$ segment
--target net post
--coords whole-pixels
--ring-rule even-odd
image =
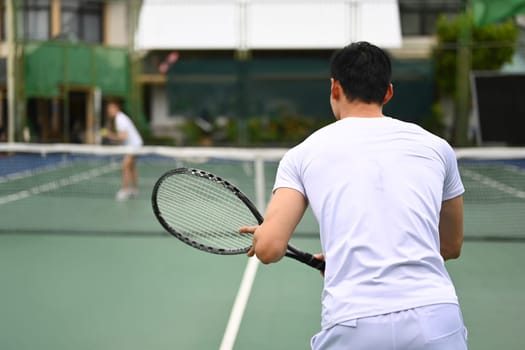
[[[255,195],[256,205],[260,212],[264,213],[266,205],[265,186],[265,181],[264,160],[262,156],[258,155],[255,159],[254,164],[255,169],[254,173],[255,173],[254,179],[255,183]]]

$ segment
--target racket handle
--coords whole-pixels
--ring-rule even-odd
[[[319,270],[319,271],[324,272],[325,268],[325,262],[324,260],[320,260],[316,258],[312,255],[308,253],[305,253],[310,256],[309,259],[306,263],[308,265]]]
[[[288,245],[288,250],[285,255],[308,265],[324,273],[325,267],[325,261],[315,258],[312,254],[305,252],[301,251],[294,247]]]

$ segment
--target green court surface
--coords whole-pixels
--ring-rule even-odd
[[[465,322],[469,332],[469,349],[475,350],[504,349],[512,350],[525,349],[525,320],[523,316],[525,312],[525,275],[522,270],[525,265],[525,243],[503,243],[465,242],[462,255],[459,260],[447,262],[447,267],[454,281],[463,311]]]
[[[241,278],[246,261],[244,256],[226,257],[209,255],[186,247],[175,239],[168,238],[23,235],[0,235],[0,274],[1,278],[0,303],[0,348],[8,350],[43,349],[218,349]],[[511,350],[524,349],[525,278],[522,270],[525,265],[525,244],[466,242],[461,260],[446,263],[456,284],[469,332],[470,349],[486,350],[500,348]],[[321,278],[316,271],[290,260],[284,260],[277,265],[260,266],[239,332],[235,349],[307,349],[309,338],[319,328]],[[295,244],[315,252],[317,244],[311,239],[298,239]]]
[[[221,340],[226,318],[229,313],[243,269],[244,259],[240,257],[218,259],[184,247],[175,239],[152,238],[119,238],[48,236],[18,236],[2,235],[0,239],[0,271],[2,278],[0,296],[2,312],[0,318],[0,349],[214,349]]]
[[[155,167],[142,161],[140,197],[129,201],[117,202],[112,198],[119,185],[119,168],[113,167],[93,175],[90,167],[74,169],[89,175],[79,180],[62,166],[33,176],[0,180],[0,350],[74,350],[109,349],[114,350],[219,349],[247,262],[246,256],[216,256],[192,249],[162,231],[152,212],[149,198],[154,180],[169,166]],[[446,262],[456,286],[469,332],[470,350],[521,350],[525,349],[525,250],[523,217],[525,205],[522,197],[525,181],[505,180],[495,183],[487,180],[489,173],[479,174],[475,168],[464,177],[467,191],[480,194],[480,198],[466,197],[466,240],[460,260]],[[237,336],[234,349],[309,349],[309,338],[319,330],[322,278],[317,271],[290,259],[285,259],[277,264],[259,266]],[[248,162],[231,166],[204,164],[198,166],[231,180],[251,197],[254,193],[253,168]],[[297,246],[311,252],[319,252],[318,229],[312,214],[308,211],[292,242]],[[265,168],[266,192],[270,193],[276,162]],[[54,178],[68,179],[43,188]],[[521,169],[517,179],[525,177]],[[502,191],[507,199],[499,199]],[[517,196],[508,195],[515,189]]]

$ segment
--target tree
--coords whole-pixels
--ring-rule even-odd
[[[471,40],[470,44],[471,62],[471,70],[498,70],[506,63],[511,61],[515,50],[515,46],[519,30],[512,19],[500,24],[492,24],[479,27],[475,27],[471,17],[467,18],[471,24]],[[460,33],[461,22],[468,15],[460,15],[451,20],[442,15],[437,23],[437,37],[438,43],[433,52],[435,63],[437,85],[441,96],[453,96],[455,92],[455,85],[457,54],[457,40]]]
[[[511,62],[515,49],[515,45],[519,32],[515,23],[511,20],[498,24],[493,24],[475,27],[472,15],[468,12],[461,14],[450,20],[443,16],[438,21],[436,30],[438,42],[433,54],[435,61],[436,80],[441,99],[454,98],[453,136],[452,141],[455,145],[464,146],[469,144],[468,136],[469,96],[469,75],[472,70],[499,70],[505,62]]]

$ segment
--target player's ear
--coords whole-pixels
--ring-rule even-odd
[[[330,79],[331,83],[330,95],[331,99],[336,100],[336,101],[339,100],[341,93],[341,86],[339,82],[333,78]]]
[[[393,90],[393,85],[390,83],[386,92],[385,95],[383,102],[383,105],[387,104],[391,99],[392,98],[394,93]]]
[[[341,87],[339,82],[332,78],[331,77],[330,99],[330,103],[332,111],[334,116],[336,120],[340,119],[340,112],[339,103],[342,91],[341,92]]]

